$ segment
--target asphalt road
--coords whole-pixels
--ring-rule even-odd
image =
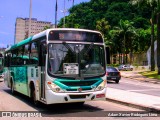
[[[149,95],[159,96],[160,98],[160,85],[158,84],[151,83],[147,82],[144,82],[132,79],[126,78],[124,78],[122,77],[119,83],[119,84],[114,83],[116,82],[109,81],[108,83],[108,87],[115,88],[115,89],[119,89],[123,90],[130,91],[138,93],[148,94]]]
[[[14,97],[11,93],[10,89],[5,86],[3,82],[0,82],[0,111],[25,112],[27,111],[32,112],[32,111],[35,112],[41,113],[43,117],[37,119],[40,120],[48,120],[52,119],[61,120],[66,119],[70,120],[79,119],[85,119],[87,120],[94,119],[115,120],[119,119],[122,120],[129,120],[127,119],[134,120],[149,120],[153,118],[149,117],[143,117],[145,118],[137,117],[117,117],[111,116],[113,117],[108,117],[108,114],[112,114],[113,113],[117,114],[121,113],[124,114],[127,112],[131,113],[132,112],[143,112],[142,110],[134,108],[119,104],[107,101],[89,101],[84,104],[84,106],[77,106],[74,104],[64,104],[50,105],[46,105],[42,104],[38,107],[32,104],[29,98],[21,94],[16,94]],[[111,86],[119,86],[117,85],[112,83],[108,85]],[[19,120],[23,119],[27,119],[29,118],[21,117],[20,116]],[[31,117],[29,120],[34,120],[38,118],[36,118]],[[156,119],[158,120],[158,118],[157,117],[153,117],[154,120]],[[12,118],[3,118],[6,120],[9,119],[9,120]],[[16,119],[18,118],[14,117],[12,119]],[[118,85],[121,86],[122,82]]]

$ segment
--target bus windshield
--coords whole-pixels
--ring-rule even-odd
[[[90,77],[100,76],[104,75],[105,71],[105,60],[104,47],[103,45],[85,44],[62,43],[54,43],[50,44],[49,45],[48,66],[48,70],[51,75],[62,77],[81,77],[85,78]]]

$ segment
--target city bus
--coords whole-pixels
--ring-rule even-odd
[[[0,55],[0,78],[3,78],[3,56],[1,52]]]
[[[82,104],[86,101],[93,100],[105,100],[106,86],[106,79],[105,75],[106,73],[105,44],[102,36],[100,32],[96,31],[82,29],[60,28],[55,28],[53,29],[48,29],[24,40],[6,49],[4,55],[4,81],[6,85],[10,88],[12,93],[18,92],[27,96],[29,96],[36,105],[41,102],[45,104],[65,103],[69,103]]]

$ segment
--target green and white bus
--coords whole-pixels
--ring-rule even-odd
[[[41,102],[46,104],[65,103],[83,103],[89,100],[100,100],[105,99],[106,87],[106,81],[105,72],[106,74],[105,46],[103,38],[100,32],[89,30],[82,29],[60,28],[46,30],[24,40],[10,47],[5,50],[4,59],[5,59],[4,64],[4,81],[6,85],[10,88],[12,93],[18,92],[28,96],[32,98],[35,104]]]

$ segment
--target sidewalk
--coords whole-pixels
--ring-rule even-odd
[[[135,80],[139,80],[143,82],[150,82],[156,84],[160,84],[160,80],[148,78],[138,73],[138,72],[142,72],[140,71],[122,71],[121,74],[122,77],[130,78]]]
[[[134,107],[148,111],[160,111],[160,97],[144,94],[132,92],[118,89],[111,88],[107,88],[106,99],[107,100],[109,101],[118,103],[133,107]]]
[[[106,96],[106,100],[122,104],[129,106],[138,108],[148,111],[159,111],[160,113],[160,97],[156,96],[150,95],[139,93],[117,89],[111,88],[107,88]],[[156,84],[160,84],[160,82],[158,80],[154,79],[149,79],[137,73],[139,72],[135,71],[137,72],[131,71],[133,72],[127,71],[126,72],[122,72],[121,75],[124,77],[132,78],[138,80],[142,80],[144,82],[151,82]]]

